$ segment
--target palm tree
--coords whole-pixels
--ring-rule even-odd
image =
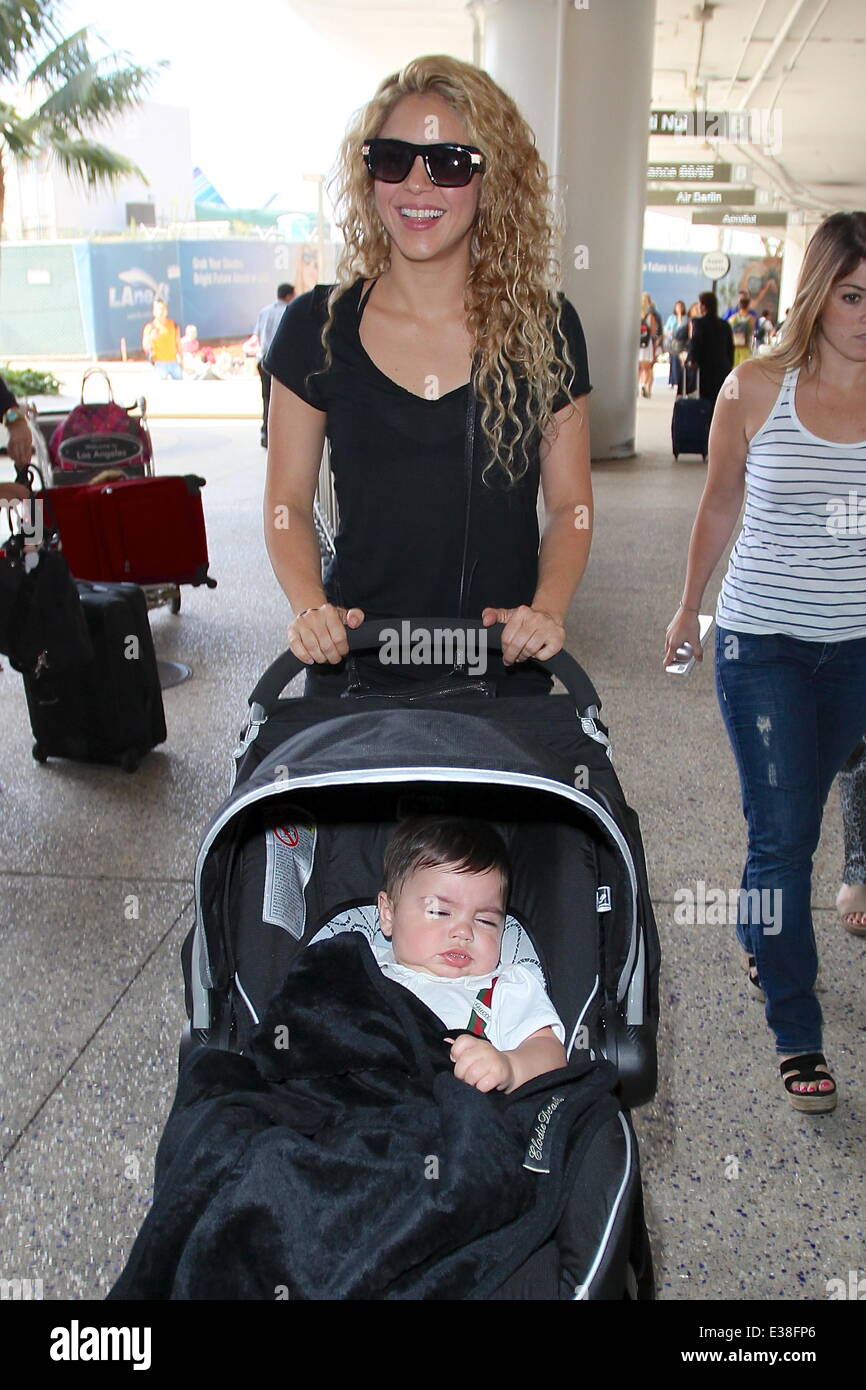
[[[0,226],[5,198],[4,161],[9,157],[22,164],[48,154],[70,177],[81,179],[89,188],[114,184],[119,178],[132,174],[145,177],[134,163],[91,138],[91,131],[142,101],[163,63],[149,69],[129,62],[125,53],[109,52],[97,58],[91,55],[89,30],[85,27],[64,38],[56,20],[57,0],[0,0]]]

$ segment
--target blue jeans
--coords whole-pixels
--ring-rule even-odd
[[[157,374],[160,379],[170,379],[183,380],[183,373],[180,364],[176,361],[159,362],[159,361],[154,364]]]
[[[748,827],[748,855],[738,896],[737,932],[741,945],[755,958],[758,975],[766,996],[766,1016],[781,1055],[821,1051],[821,1010],[814,993],[817,953],[810,906],[812,858],[819,841],[823,809],[833,780],[866,729],[866,638],[837,642],[806,641],[779,634],[758,635],[716,629],[716,683],[719,702],[739,771],[744,813]]]

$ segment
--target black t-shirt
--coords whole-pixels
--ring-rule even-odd
[[[4,379],[0,376],[0,418],[9,409],[18,404],[15,397],[9,389]]]
[[[539,539],[536,508],[539,479],[538,440],[531,446],[529,470],[515,487],[482,482],[481,473],[491,457],[477,415],[463,614],[458,613],[466,514],[465,444],[469,399],[466,385],[435,399],[420,398],[390,379],[375,366],[361,343],[359,333],[362,281],[358,280],[338,302],[330,336],[333,364],[329,372],[310,376],[325,365],[321,338],[330,286],[319,286],[289,302],[264,362],[265,369],[314,408],[327,412],[327,432],[340,516],[335,555],[324,581],[329,601],[362,608],[368,618],[438,616],[479,618],[485,605],[513,607],[531,601],[536,587]],[[563,298],[562,327],[576,368],[569,395],[561,391],[553,402],[556,410],[591,390],[584,335],[575,308]]]

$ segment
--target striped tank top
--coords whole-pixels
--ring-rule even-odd
[[[799,368],[787,372],[772,412],[750,442],[746,462],[746,501],[742,530],[733,549],[717,603],[716,618],[718,626],[749,633],[780,633],[807,640],[835,641],[866,637],[866,440],[855,443],[834,443],[815,436],[800,423],[794,403]]]

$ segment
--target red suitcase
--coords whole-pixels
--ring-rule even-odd
[[[96,500],[97,522],[103,547],[113,578],[142,585],[167,583],[199,585],[208,582],[208,554],[201,494],[205,480],[192,475],[183,476],[131,479],[106,484],[99,488]]]
[[[47,524],[56,523],[69,566],[75,577],[99,581],[130,582],[142,585],[186,584],[215,586],[216,581],[208,576],[208,554],[201,495],[205,480],[192,475],[181,477],[136,478],[90,486],[73,486],[47,490]]]
[[[91,500],[98,488],[77,484],[43,490],[35,495],[37,504],[41,501],[44,507],[43,522],[46,530],[57,531],[61,539],[62,549],[71,573],[77,578],[93,581],[110,581],[113,577],[108,571],[102,552],[94,507]]]

